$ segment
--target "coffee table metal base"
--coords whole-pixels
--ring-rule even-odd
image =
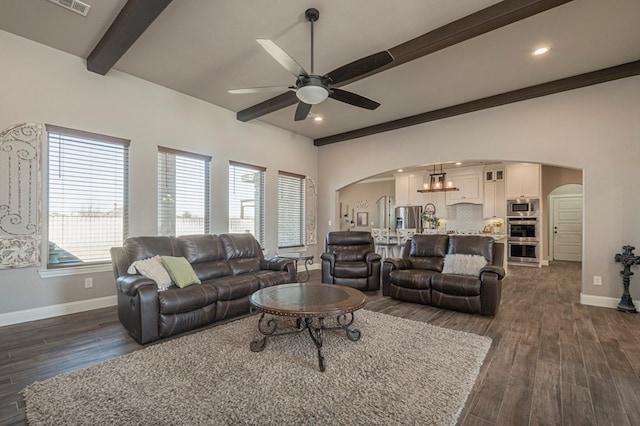
[[[265,348],[268,338],[284,335],[299,333],[308,330],[309,335],[317,348],[317,352],[319,368],[320,372],[325,372],[325,361],[322,352],[324,330],[331,330],[340,329],[344,330],[348,339],[352,341],[356,341],[360,339],[361,333],[358,329],[350,328],[354,321],[354,312],[335,317],[338,326],[326,327],[324,317],[318,317],[315,325],[313,318],[309,317],[299,318],[296,319],[296,327],[292,328],[281,328],[276,317],[265,318],[265,313],[261,314],[258,324],[258,329],[263,337],[253,340],[250,344],[251,351],[256,352],[260,352]]]

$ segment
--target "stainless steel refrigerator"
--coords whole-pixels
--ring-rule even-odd
[[[404,229],[408,229],[415,228],[419,233],[422,229],[421,217],[422,211],[422,206],[400,206],[395,208],[396,222],[396,228]]]

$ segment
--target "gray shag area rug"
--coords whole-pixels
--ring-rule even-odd
[[[354,342],[348,340],[343,331],[325,331],[323,351],[326,364],[326,372],[319,372],[316,349],[307,333],[281,336],[269,340],[263,352],[250,352],[249,343],[259,335],[257,328],[258,316],[249,317],[149,347],[86,369],[64,374],[30,385],[23,391],[28,422],[31,426],[46,425],[278,425],[282,424],[327,425],[416,425],[454,425],[466,402],[491,343],[490,338],[453,330],[364,310],[356,312],[354,326],[362,332],[361,340]]]

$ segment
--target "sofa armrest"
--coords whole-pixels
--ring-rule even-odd
[[[499,266],[491,265],[487,265],[480,269],[480,278],[484,272],[490,272],[494,273],[498,275],[498,280],[502,280],[504,278],[505,274],[504,268]]]
[[[409,259],[401,258],[385,258],[382,263],[381,272],[382,290],[383,296],[390,296],[390,287],[391,283],[390,279],[390,275],[393,270],[408,269],[411,267],[411,262]]]
[[[333,270],[333,265],[335,265],[335,254],[331,253],[322,253],[321,255],[321,259],[324,260],[329,261],[331,264]]]
[[[117,278],[116,283],[117,289],[128,296],[132,297],[136,296],[140,287],[150,285],[154,286],[157,292],[157,285],[155,281],[149,278],[145,277],[141,275],[124,275]]]
[[[385,258],[384,260],[384,264],[389,264],[389,266],[390,270],[399,269],[397,270],[406,269],[410,269],[411,267],[411,262],[409,259],[401,258]]]
[[[265,258],[261,259],[260,266],[261,270],[284,271],[288,271],[292,269],[294,262],[292,259],[280,257],[275,257],[273,258]]]
[[[376,261],[377,260],[381,260],[382,258],[380,254],[374,252],[370,252],[365,255],[365,261],[368,263],[372,263]]]

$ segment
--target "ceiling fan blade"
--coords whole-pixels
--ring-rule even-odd
[[[228,93],[235,94],[243,94],[260,93],[283,92],[295,89],[290,86],[269,86],[267,87],[258,87],[250,88],[234,89],[228,90]]]
[[[360,59],[338,68],[328,73],[325,77],[330,79],[332,84],[337,84],[357,77],[368,73],[374,70],[390,63],[394,60],[392,56],[388,51],[382,51]]]
[[[301,121],[306,119],[312,107],[312,105],[300,101],[296,109],[295,114],[295,121]]]
[[[289,106],[296,104],[298,99],[295,91],[288,91],[255,105],[240,111],[236,115],[237,119],[244,122],[261,117],[262,116]]]
[[[281,65],[295,76],[297,77],[302,76],[308,76],[308,74],[302,66],[285,51],[272,41],[267,39],[256,39],[259,44]]]
[[[340,89],[332,88],[329,97],[348,104],[370,110],[374,110],[381,105],[380,104],[372,100],[357,94]]]

